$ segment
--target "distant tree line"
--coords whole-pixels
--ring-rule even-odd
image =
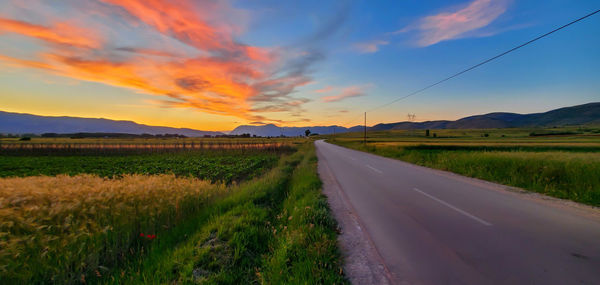
[[[156,135],[144,133],[144,134],[117,133],[101,132],[79,132],[77,133],[44,133],[40,135],[38,134],[4,134],[0,133],[0,138],[18,138],[22,140],[29,140],[32,138],[40,137],[45,138],[69,138],[73,139],[94,138],[187,138],[187,136],[178,134],[156,134]],[[267,138],[267,139],[279,137],[289,137],[284,135],[276,136],[261,136],[254,134],[244,133],[237,135],[228,134],[218,135],[204,135],[203,138]],[[309,135],[319,135],[315,133]]]
[[[11,133],[4,134],[0,133],[0,138],[18,138],[23,141],[31,140],[31,137],[38,137],[37,135],[33,134],[9,134]]]

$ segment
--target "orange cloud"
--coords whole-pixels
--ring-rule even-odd
[[[207,58],[200,58],[181,61],[157,62],[141,57],[125,62],[114,62],[103,60],[89,60],[53,54],[48,54],[44,56],[46,62],[51,62],[55,72],[61,75],[88,81],[102,82],[111,85],[133,89],[144,93],[169,97],[171,101],[165,101],[166,105],[174,107],[192,107],[214,114],[229,115],[247,118],[250,107],[245,101],[256,93],[249,84],[235,80],[236,75],[251,78],[258,78],[261,74],[238,65]]]
[[[52,27],[47,27],[39,25],[36,25],[21,21],[3,18],[0,18],[0,32],[7,32],[19,34],[30,37],[36,38],[50,43],[89,48],[95,48],[100,46],[100,41],[91,37],[92,33],[84,29],[72,26],[65,23],[57,23]]]
[[[0,32],[9,32],[39,39],[51,44],[44,50],[26,59],[8,55],[0,55],[0,60],[15,66],[40,69],[57,75],[131,89],[141,93],[162,96],[161,100],[148,100],[162,106],[180,108],[193,108],[207,113],[238,117],[255,121],[284,122],[266,118],[257,114],[261,112],[292,112],[296,115],[302,110],[300,106],[309,100],[290,97],[296,88],[309,83],[310,79],[303,74],[305,69],[303,62],[313,60],[314,55],[303,55],[296,70],[283,75],[273,71],[274,66],[281,66],[276,49],[250,46],[237,42],[232,34],[237,30],[213,15],[219,4],[208,4],[197,10],[192,1],[130,0],[100,0],[108,5],[93,12],[95,17],[106,17],[106,26],[95,25],[95,31],[64,23],[57,23],[43,26],[15,20],[0,19]],[[118,47],[120,43],[109,39],[101,41],[94,36],[100,30],[110,29],[112,17],[125,15],[136,21],[142,21],[143,25],[136,25],[136,29],[149,29],[168,36],[157,40],[174,39],[169,52],[158,49],[149,49],[153,42],[128,43],[126,47]],[[188,47],[199,50],[195,55],[190,55]],[[181,43],[187,45],[186,49],[176,50]],[[105,34],[117,34],[121,31],[114,30]]]
[[[174,1],[152,0],[100,0],[103,2],[121,7],[133,16],[162,33],[176,38],[183,42],[199,49],[215,53],[217,55],[231,57],[239,57],[269,63],[271,59],[267,51],[257,47],[252,47],[241,44],[234,41],[231,34],[231,28],[225,24],[213,23],[212,25],[203,19],[203,16],[209,18],[208,16],[215,8],[205,3],[202,9],[196,9],[190,1],[184,0]]]

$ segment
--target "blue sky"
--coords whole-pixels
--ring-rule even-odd
[[[600,8],[597,1],[526,1],[492,0],[442,1],[304,1],[292,4],[287,1],[141,1],[154,10],[141,9],[137,0],[120,1],[65,1],[58,4],[35,0],[25,7],[12,0],[0,4],[0,99],[2,110],[47,115],[65,115],[133,120],[142,123],[212,130],[228,130],[239,124],[268,123],[297,126],[302,125],[358,124],[363,111],[389,102]],[[405,121],[407,113],[415,113],[417,121],[456,118],[495,111],[527,113],[597,101],[600,97],[600,51],[600,18],[598,14],[560,32],[443,84],[369,114],[369,123]],[[167,8],[180,10],[175,13],[152,13]],[[187,19],[183,28],[177,17]]]

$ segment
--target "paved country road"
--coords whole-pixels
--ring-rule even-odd
[[[598,209],[536,195],[508,191],[506,186],[485,182],[337,146],[321,141],[316,141],[320,174],[332,176],[329,182],[324,181],[324,188],[338,186],[350,206],[352,214],[358,217],[365,233],[371,241],[394,284],[600,284],[600,213]]]

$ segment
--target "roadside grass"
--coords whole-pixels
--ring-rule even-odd
[[[495,141],[498,142],[510,142],[514,143],[521,142],[525,143],[534,142],[550,143],[573,142],[579,143],[584,142],[598,143],[598,139],[600,136],[600,125],[596,126],[568,126],[552,128],[510,128],[488,129],[430,129],[430,137],[426,137],[426,129],[376,131],[368,130],[368,138],[377,141],[415,141],[424,143],[429,142],[443,141],[450,142],[472,142],[470,143]],[[336,134],[335,138],[352,139],[362,139],[362,132],[360,133],[342,133]],[[554,133],[566,133],[572,135],[560,135],[534,136],[543,133],[551,134]]]
[[[420,165],[449,171],[468,176],[517,187],[556,197],[596,206],[600,206],[600,148],[599,139],[592,140],[588,137],[585,142],[571,143],[567,145],[552,145],[547,138],[536,137],[537,146],[519,145],[507,145],[499,146],[492,143],[479,142],[476,146],[470,143],[448,142],[443,145],[434,145],[428,144],[430,138],[414,137],[409,140],[396,139],[401,145],[382,145],[377,143],[378,139],[369,140],[366,146],[356,138],[350,139],[337,138],[329,141],[339,145],[413,163]],[[564,142],[569,138],[561,138]],[[499,141],[494,138],[493,142]]]
[[[123,272],[115,272],[111,278],[103,280],[107,283],[180,283],[237,284],[259,283],[274,284],[332,284],[345,283],[336,242],[336,225],[329,212],[325,198],[320,195],[320,181],[316,172],[316,161],[313,144],[306,144],[296,153],[282,160],[279,165],[263,177],[240,185],[234,193],[211,207],[209,217],[196,223],[196,228],[190,227],[185,241],[153,250],[137,262],[132,262]]]
[[[274,240],[271,247],[270,254],[263,259],[263,269],[259,276],[262,284],[344,284],[348,281],[344,278],[341,261],[341,257],[336,244],[337,224],[330,213],[326,196],[322,195],[320,190],[322,185],[317,173],[317,160],[313,147],[296,170],[292,178],[288,196],[283,205],[283,210],[277,217],[272,226]]]

